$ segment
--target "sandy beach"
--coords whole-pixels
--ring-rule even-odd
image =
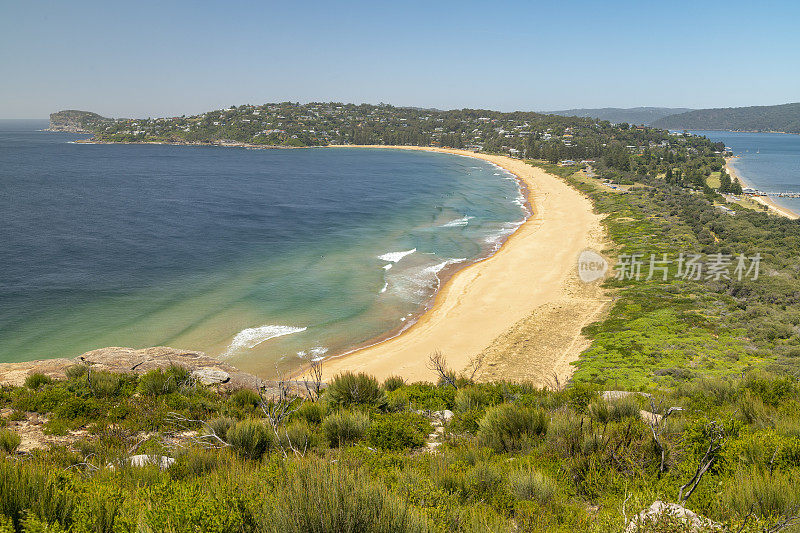
[[[498,165],[517,176],[527,188],[533,215],[490,257],[456,272],[438,293],[433,305],[414,325],[398,336],[359,350],[326,360],[323,364],[323,378],[328,379],[344,371],[366,372],[381,379],[397,374],[409,381],[434,380],[435,374],[428,366],[429,355],[436,350],[442,351],[452,369],[463,370],[475,360],[482,361],[476,377],[482,380],[502,379],[531,381],[543,385],[568,381],[574,367],[570,365],[589,344],[580,332],[583,327],[599,318],[609,304],[609,298],[597,284],[584,284],[577,277],[577,257],[585,248],[603,251],[605,238],[600,215],[594,213],[589,199],[557,177],[512,158],[448,149],[379,146],[374,148],[413,149],[475,157]]]
[[[768,207],[773,213],[793,220],[800,219],[800,215],[791,210],[780,205],[767,196],[753,196],[752,199],[757,202]],[[725,158],[726,164],[726,170],[731,177],[738,179],[742,186],[757,189],[737,172],[733,165],[733,161],[739,157],[736,156]]]

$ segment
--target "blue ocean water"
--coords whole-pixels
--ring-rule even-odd
[[[264,376],[351,348],[405,327],[427,305],[446,272],[492,253],[526,216],[516,180],[495,166],[475,159],[433,153],[362,149],[255,150],[208,147],[74,144],[82,135],[39,131],[47,122],[0,121],[0,362],[74,356],[98,347],[163,345],[204,351]]]
[[[738,158],[733,161],[732,165],[740,175],[757,189],[769,192],[800,192],[800,135],[773,133],[757,133],[714,131],[697,131],[692,133],[703,135],[717,142],[724,142]],[[775,202],[800,214],[800,199],[773,197]]]

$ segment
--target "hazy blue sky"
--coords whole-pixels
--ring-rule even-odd
[[[796,1],[582,1],[452,2],[436,1],[217,2],[164,0],[152,2],[0,0],[0,118],[39,118],[64,108],[92,110],[108,116],[155,116],[189,114],[236,104],[291,100],[362,102],[444,108],[478,107],[505,110],[548,110],[578,107],[634,106],[703,107],[762,105],[800,101],[800,3]]]

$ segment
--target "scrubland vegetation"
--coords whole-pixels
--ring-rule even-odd
[[[32,377],[24,387],[3,388],[0,402],[6,412],[38,413],[47,418],[46,429],[73,437],[64,445],[13,455],[18,442],[7,429],[0,432],[0,531],[621,531],[634,514],[656,500],[678,501],[682,492],[688,507],[734,531],[764,531],[797,511],[800,470],[800,384],[793,378],[750,372],[744,377],[698,379],[669,388],[654,387],[647,393],[603,397],[600,386],[581,380],[559,391],[512,383],[475,384],[463,378],[408,384],[394,378],[381,385],[369,376],[348,374],[336,377],[320,398],[296,397],[288,393],[268,398],[247,389],[231,393],[215,392],[195,383],[180,367],[134,376],[73,371],[65,382]],[[170,467],[130,465],[129,457],[136,454],[176,458]],[[692,477],[708,462],[708,468],[687,499]]]

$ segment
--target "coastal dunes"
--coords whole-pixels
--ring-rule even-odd
[[[374,146],[368,148],[387,148],[420,150],[472,157],[493,163],[516,175],[527,189],[533,213],[493,256],[457,271],[437,294],[433,306],[414,324],[400,335],[367,347],[326,360],[322,365],[323,377],[328,379],[344,371],[366,372],[381,379],[397,374],[408,381],[435,380],[435,373],[429,366],[429,354],[440,350],[451,368],[461,371],[477,361],[481,363],[476,378],[483,380],[523,380],[545,385],[557,380],[563,384],[572,375],[572,363],[589,343],[580,333],[583,327],[601,316],[609,300],[598,286],[581,283],[577,275],[577,257],[585,249],[602,250],[604,245],[603,217],[593,212],[591,201],[560,178],[516,159],[452,149]]]

